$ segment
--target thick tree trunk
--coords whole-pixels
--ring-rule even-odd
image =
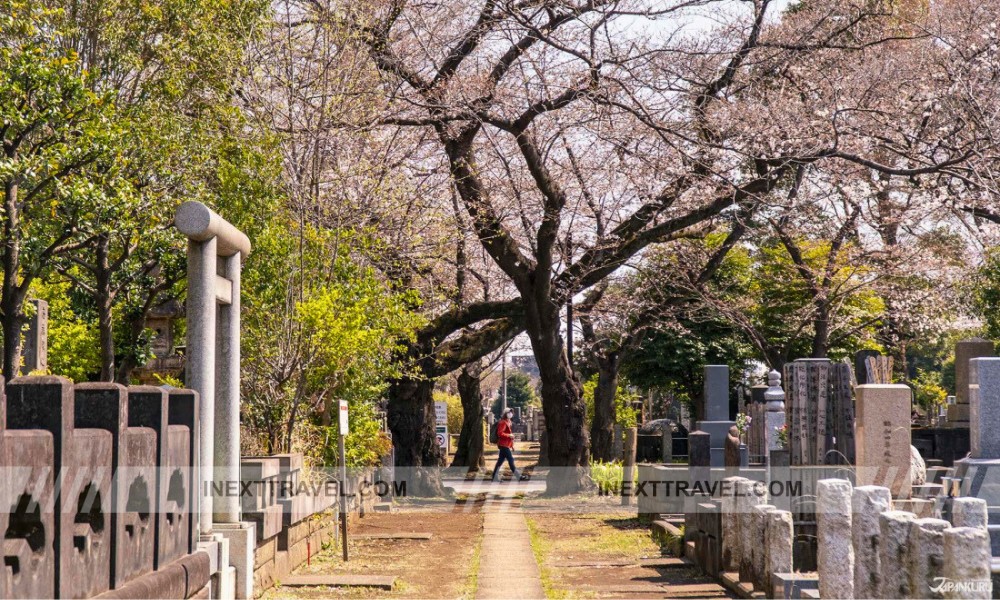
[[[115,377],[115,351],[112,318],[112,303],[110,298],[100,297],[98,304],[98,318],[100,345],[100,353],[101,367],[100,382],[113,382]]]
[[[18,201],[18,184],[8,180],[5,185],[4,204],[3,279],[0,297],[0,310],[2,312],[3,350],[3,375],[7,382],[19,375],[22,349],[21,331],[25,321],[22,308],[24,299],[19,289],[20,265],[20,240],[16,234],[19,220]]]
[[[108,253],[109,240],[106,235],[102,235],[96,244],[95,281],[96,301],[98,317],[101,370],[100,381],[107,382],[113,381],[115,376],[115,353],[112,312],[113,308],[113,293],[111,287],[111,272]]]
[[[610,353],[609,355],[596,357],[596,362],[598,369],[598,379],[596,388],[594,392],[594,416],[591,426],[590,434],[591,438],[591,453],[594,460],[605,461],[612,461],[613,432],[616,419],[616,411],[615,398],[617,392],[620,363],[618,353]]]
[[[397,476],[406,481],[408,495],[430,496],[443,494],[440,479],[440,468],[444,463],[445,457],[436,442],[434,427],[433,380],[427,379],[403,378],[392,382],[389,392],[388,413],[388,422],[393,438]]]
[[[483,368],[481,361],[465,365],[461,370],[457,379],[459,395],[461,399],[463,408],[463,422],[456,452],[451,466],[465,466],[470,471],[475,471],[485,466],[484,452],[483,411],[480,378]]]
[[[19,313],[18,308],[13,303],[3,302],[3,309],[4,314],[2,322],[3,338],[3,373],[5,380],[9,381],[20,374],[20,369],[22,349],[22,342],[21,333],[25,320]]]
[[[814,321],[814,334],[813,338],[811,358],[827,358],[829,348],[830,326],[830,306],[824,301],[819,301],[817,308],[817,315]]]
[[[560,330],[560,315],[558,307],[544,299],[539,306],[531,300],[526,301],[526,328],[540,372],[542,401],[545,418],[545,429],[543,442],[546,446],[548,464],[551,468],[547,480],[546,494],[555,495],[575,493],[592,485],[587,474],[589,462],[589,438],[585,425],[586,409],[582,397],[582,389],[568,362]]]
[[[131,375],[134,370],[139,367],[138,360],[132,348],[137,344],[145,328],[145,315],[137,317],[135,316],[129,319],[128,338],[125,351],[119,361],[115,378],[116,382],[123,385],[129,385],[131,381]]]

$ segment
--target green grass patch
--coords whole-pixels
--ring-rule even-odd
[[[541,581],[544,593],[547,599],[558,600],[563,600],[573,597],[568,591],[558,588],[553,580],[552,571],[546,565],[546,557],[551,551],[551,544],[543,537],[539,531],[537,523],[534,519],[526,518],[532,550],[536,561],[539,567]]]
[[[483,539],[483,532],[481,527],[471,560],[470,570],[466,580],[465,587],[461,596],[463,599],[470,600],[475,599],[478,589],[478,575],[481,563],[481,554]]]
[[[609,558],[638,558],[658,554],[660,550],[659,545],[649,536],[649,528],[640,521],[637,517],[625,518],[613,516],[598,516],[592,517],[594,534],[582,536],[572,541],[572,545],[583,553],[599,555]]]
[[[622,463],[618,461],[605,462],[600,461],[590,463],[590,477],[601,490],[612,491],[618,492],[621,488],[624,477],[624,467]],[[637,482],[638,474],[638,467],[633,468],[633,485]]]

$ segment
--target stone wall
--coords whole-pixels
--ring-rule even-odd
[[[986,501],[974,498],[949,498],[926,516],[903,510],[914,506],[912,500],[894,500],[887,486],[853,486],[847,479],[822,479],[816,488],[817,562],[816,572],[802,572],[793,566],[795,549],[792,513],[767,504],[767,495],[749,493],[755,484],[747,478],[733,477],[725,480],[731,495],[699,503],[696,515],[687,521],[691,531],[689,555],[704,574],[719,577],[740,597],[794,598],[811,588],[821,598],[991,598],[991,553]],[[950,505],[943,519],[940,506]]]
[[[339,520],[336,489],[318,484],[324,480],[322,471],[309,474],[303,470],[303,456],[299,454],[283,454],[274,456],[242,457],[242,479],[247,492],[242,498],[243,518],[255,522],[257,534],[254,556],[253,588],[255,597],[259,597],[278,582],[309,559],[337,541]],[[375,504],[380,498],[372,492],[378,488],[373,483],[380,479],[378,470],[369,468],[350,473],[344,491],[347,496],[347,510],[361,516],[373,510]],[[304,489],[313,490],[313,493],[295,493]]]
[[[0,598],[80,597],[187,598],[207,595],[211,571],[210,556],[195,549],[199,537],[190,507],[196,502],[193,474],[197,463],[198,395],[192,391],[97,383],[75,385],[64,377],[17,377],[0,388],[0,476],[6,485],[0,486],[0,529],[3,533],[4,568],[0,572]]]
[[[242,458],[239,494],[243,518],[254,523],[243,547],[216,534],[205,540],[198,529],[198,394],[189,390],[97,383],[74,384],[62,377],[18,377],[5,386],[0,377],[0,479],[0,533],[3,537],[4,568],[0,570],[0,598],[94,597],[145,598],[243,597],[249,582],[257,596],[336,539],[336,481],[317,488],[327,491],[310,495],[299,493],[303,462],[301,454]],[[368,469],[351,477],[345,490],[349,495],[370,488],[377,474]],[[255,561],[250,582],[230,566],[239,553]],[[352,500],[348,509],[363,514],[379,499],[369,494]]]
[[[259,597],[274,585],[323,549],[337,542],[337,529],[338,521],[336,512],[329,511],[316,515],[284,528],[279,534],[258,544],[255,555],[254,587],[255,597]]]

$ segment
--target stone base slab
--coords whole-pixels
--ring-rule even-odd
[[[256,524],[251,522],[243,522],[239,523],[213,523],[214,532],[219,534],[229,541],[230,565],[235,568],[235,598],[244,599],[253,598],[253,580],[256,539]],[[228,576],[227,572],[223,570],[220,585],[225,585],[225,581]]]
[[[732,421],[699,421],[695,424],[697,429],[710,435],[711,461],[711,467],[717,467],[724,466],[724,452],[725,442],[730,428],[736,424]]]
[[[776,573],[772,575],[772,588],[776,591],[781,590],[782,594],[777,597],[785,599],[796,599],[803,598],[803,592],[807,590],[814,590],[818,591],[818,574],[814,572],[805,572],[803,573]]]

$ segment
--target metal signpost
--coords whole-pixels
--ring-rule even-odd
[[[345,562],[349,560],[348,549],[348,532],[346,495],[347,475],[346,462],[345,439],[348,433],[348,403],[344,400],[339,400],[339,429],[340,477],[339,492],[341,530],[343,553],[343,559]]]

